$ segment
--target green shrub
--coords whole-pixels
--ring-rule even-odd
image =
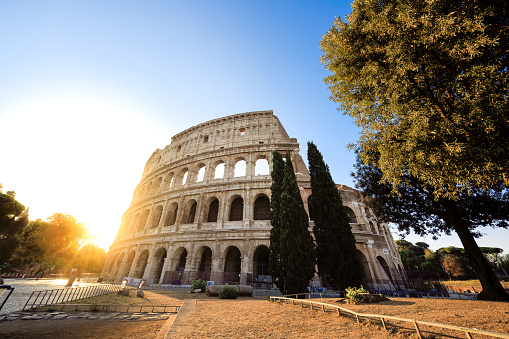
[[[204,292],[205,292],[207,284],[206,281],[199,279],[193,281],[191,286],[190,288],[190,292],[194,292],[196,290],[200,289],[202,294]]]
[[[360,293],[367,293],[362,286],[360,288],[352,287],[346,288],[346,301],[349,303],[356,303],[362,300],[362,294]]]
[[[218,295],[219,299],[236,299],[238,296],[238,289],[232,286],[225,286],[219,291]]]

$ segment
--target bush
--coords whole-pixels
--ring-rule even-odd
[[[203,280],[199,279],[198,280],[194,280],[190,288],[190,292],[194,292],[196,290],[200,289],[202,294],[204,291],[205,293],[207,283]]]
[[[238,289],[232,286],[225,286],[220,290],[218,295],[219,299],[237,299],[238,295]]]
[[[346,301],[349,303],[356,303],[362,300],[362,294],[360,293],[367,293],[362,286],[360,288],[352,287],[346,288]]]

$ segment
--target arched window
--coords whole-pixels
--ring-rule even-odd
[[[225,164],[226,163],[221,163],[216,166],[215,171],[214,179],[222,179],[224,178]]]
[[[209,206],[209,210],[207,218],[207,222],[217,222],[218,213],[219,207],[219,203],[218,199],[214,199],[210,204]]]
[[[245,128],[240,128],[239,131],[239,135],[241,136],[245,135],[246,131]]]
[[[225,258],[224,277],[224,281],[229,282],[240,282],[241,262],[241,254],[238,248],[234,246],[230,246],[227,251]]]
[[[168,175],[165,182],[168,186],[167,185],[168,189],[171,188],[174,182],[174,174],[173,172],[169,174]]]
[[[265,159],[258,159],[255,164],[255,175],[268,175],[270,174],[268,161]]]
[[[188,174],[188,170],[187,172],[186,170],[182,177],[182,181],[181,185],[185,185],[187,181]]]
[[[209,137],[207,134],[205,137],[204,135],[203,142],[206,143],[207,143],[209,139]]]
[[[158,205],[154,211],[154,213],[152,219],[152,228],[156,228],[159,225],[162,214],[163,207],[162,205]]]
[[[150,210],[146,209],[148,210],[145,210],[142,216],[139,221],[138,228],[138,230],[140,230],[144,229],[150,212]]]
[[[246,161],[244,160],[241,160],[237,161],[234,167],[234,177],[241,177],[246,176]]]
[[[166,216],[165,225],[166,226],[174,225],[175,224],[178,210],[178,204],[179,203],[175,202],[171,204]]]
[[[261,244],[255,251],[253,257],[254,268],[253,269],[254,281],[261,283],[271,283],[272,279],[269,272],[269,260],[270,252],[267,246]]]
[[[189,224],[194,223],[196,213],[197,203],[195,200],[190,207],[187,219],[187,223]]]
[[[269,220],[270,204],[269,198],[265,196],[261,196],[256,199],[254,206],[254,220]]]
[[[349,219],[349,223],[357,223],[357,219],[355,214],[353,210],[350,208],[346,206],[344,207],[348,215]]]
[[[229,220],[232,221],[238,221],[243,220],[243,200],[240,196],[232,201],[231,206],[230,212],[230,216]]]
[[[152,191],[153,189],[152,194],[157,194],[159,191],[162,181],[162,177],[159,177],[156,181],[154,185],[153,186]]]
[[[205,166],[203,165],[199,168],[198,172],[196,182],[203,182],[205,173]]]

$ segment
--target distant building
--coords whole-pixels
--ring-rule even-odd
[[[268,271],[270,223],[269,219],[272,154],[276,150],[283,154],[290,150],[303,201],[309,216],[308,201],[311,194],[309,172],[299,153],[299,145],[295,138],[290,138],[277,117],[270,110],[233,115],[209,121],[190,128],[174,136],[169,146],[155,151],[147,162],[141,180],[134,193],[131,205],[124,214],[116,239],[110,249],[102,275],[107,281],[121,281],[124,277],[143,278],[150,284],[188,284],[198,278],[219,283],[263,284],[272,282]],[[338,186],[350,218],[350,223],[357,242],[357,254],[360,259],[364,276],[364,286],[370,288],[404,288],[406,279],[401,260],[388,226],[377,222],[372,213],[360,200],[356,190],[345,186]],[[321,285],[317,276],[312,283]],[[310,219],[309,225],[311,233],[314,224]]]

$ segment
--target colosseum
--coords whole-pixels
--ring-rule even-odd
[[[250,284],[256,288],[270,287],[272,281],[268,272],[270,223],[269,219],[272,153],[290,151],[305,208],[309,211],[307,203],[311,194],[309,172],[299,153],[299,145],[295,138],[290,138],[278,118],[270,110],[233,115],[209,121],[190,128],[174,136],[168,146],[153,152],[146,164],[141,180],[134,192],[131,205],[124,214],[117,236],[109,251],[102,275],[108,281],[120,281],[127,277],[144,279],[150,284],[186,285],[197,279],[212,281],[216,284]],[[345,186],[338,185],[345,207],[349,213],[352,230],[356,238],[357,254],[361,261],[365,288],[405,288],[406,280],[401,261],[388,226],[378,222],[360,200],[356,190]],[[319,278],[315,277],[311,283],[315,286],[323,285]],[[309,231],[313,230],[313,221],[309,220]]]

